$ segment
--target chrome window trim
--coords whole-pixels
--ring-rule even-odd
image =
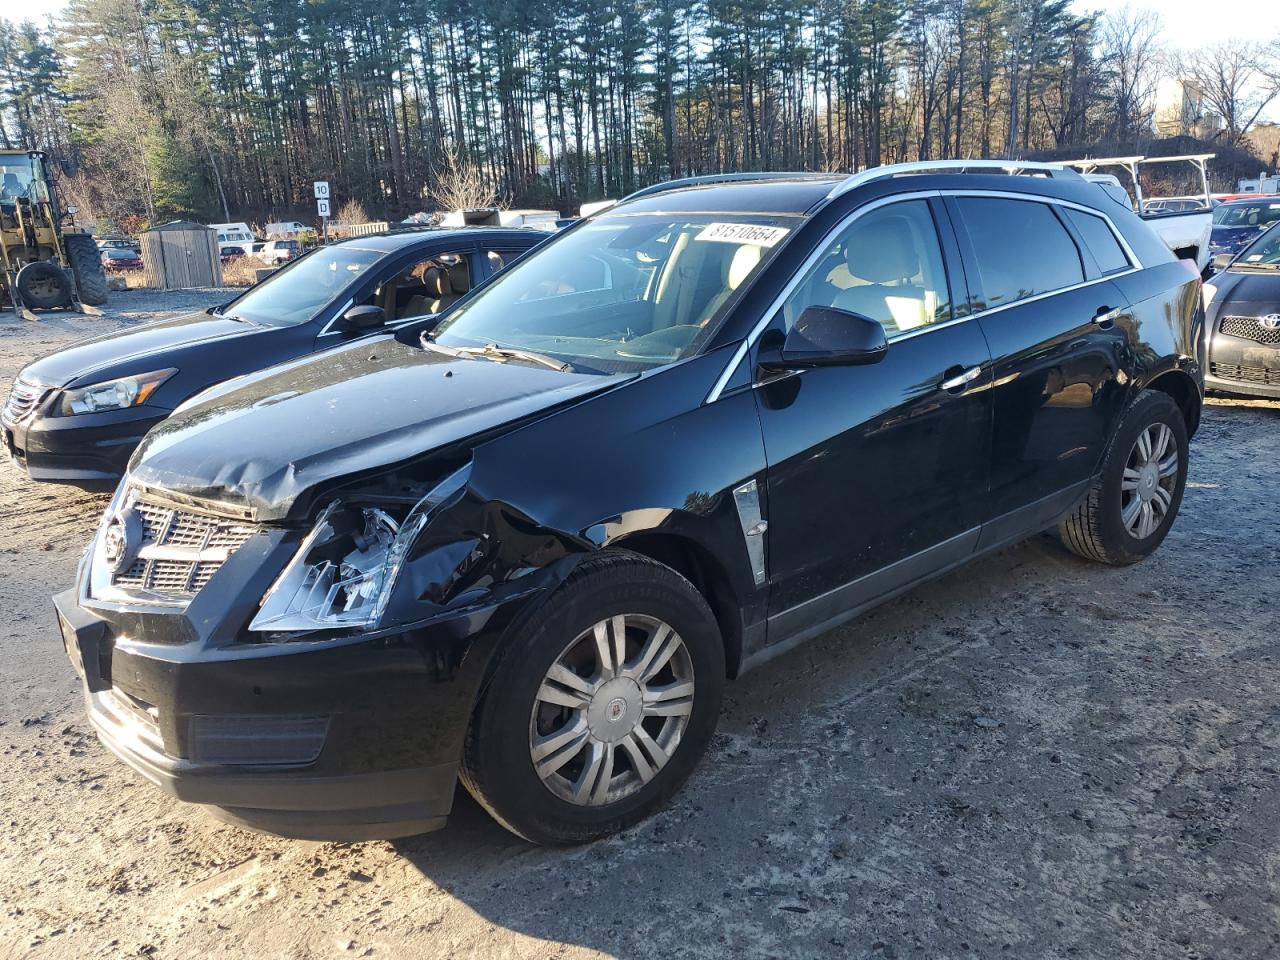
[[[340,332],[333,329],[337,321],[354,303],[354,297],[350,297],[334,314],[317,336],[317,339],[326,336]]]
[[[1142,269],[1143,265],[1123,235],[1105,213],[1089,206],[1064,199],[1045,197],[1010,191],[953,189],[942,191],[943,195],[956,197],[973,196],[1020,200],[1027,202],[1038,202],[1070,208],[1102,219],[1118,242],[1129,261],[1131,269]],[[1117,272],[1106,276],[1111,277],[1123,275]]]
[[[757,323],[734,352],[724,370],[713,385],[703,403],[712,403],[719,399],[732,375],[751,347],[771,321],[786,300],[821,257],[835,237],[858,219],[870,212],[893,203],[914,199],[927,199],[941,196],[941,191],[929,190],[898,194],[870,202],[852,211],[828,231],[810,254],[797,269]]]
[[[985,309],[969,315],[965,319],[982,318],[1009,309],[1038,301],[1052,296],[1085,288],[1137,272],[1140,268],[1131,268],[1125,271],[1109,274],[1060,288]]]
[[[1086,205],[1067,200],[1012,191],[955,189],[912,191],[878,199],[854,210],[826,233],[811,255],[801,264],[755,326],[743,340],[705,398],[704,403],[712,403],[720,398],[734,372],[786,300],[837,235],[865,214],[884,206],[906,200],[961,196],[992,197],[1050,204],[1071,208],[1101,218],[1112,232],[1130,262],[1130,268],[979,311],[946,321],[902,332],[889,338],[889,342],[897,342],[1063,293],[1083,288],[1138,272],[1143,265],[1122,234],[1106,214]]]

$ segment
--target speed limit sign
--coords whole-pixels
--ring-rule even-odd
[[[314,196],[318,200],[328,200],[330,196],[330,190],[328,181],[313,181]]]

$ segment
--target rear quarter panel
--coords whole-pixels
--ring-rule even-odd
[[[1133,325],[1134,387],[1140,389],[1169,370],[1180,370],[1191,377],[1203,395],[1202,337],[1204,314],[1199,277],[1191,261],[1174,260],[1115,278],[1114,282],[1129,301],[1128,311]]]

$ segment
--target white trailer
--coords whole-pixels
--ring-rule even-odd
[[[1280,175],[1270,175],[1263,172],[1256,178],[1239,179],[1236,186],[1239,193],[1275,194],[1280,193]]]

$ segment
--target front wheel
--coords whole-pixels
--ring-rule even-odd
[[[1059,524],[1059,533],[1064,545],[1084,558],[1114,565],[1131,564],[1150,555],[1165,538],[1177,514],[1185,487],[1188,462],[1187,428],[1180,409],[1168,395],[1154,390],[1141,393],[1123,416],[1105,456],[1102,469],[1085,500]]]
[[[536,843],[578,844],[617,832],[648,816],[681,786],[705,751],[717,721],[725,670],[723,646],[714,617],[698,590],[674,570],[637,555],[612,551],[584,561],[532,616],[513,629],[474,715],[464,751],[462,779],[469,791],[503,826]]]
[[[107,302],[108,284],[100,252],[93,238],[87,234],[68,234],[63,236],[67,259],[74,275],[79,297],[82,303],[92,306],[101,306]]]

